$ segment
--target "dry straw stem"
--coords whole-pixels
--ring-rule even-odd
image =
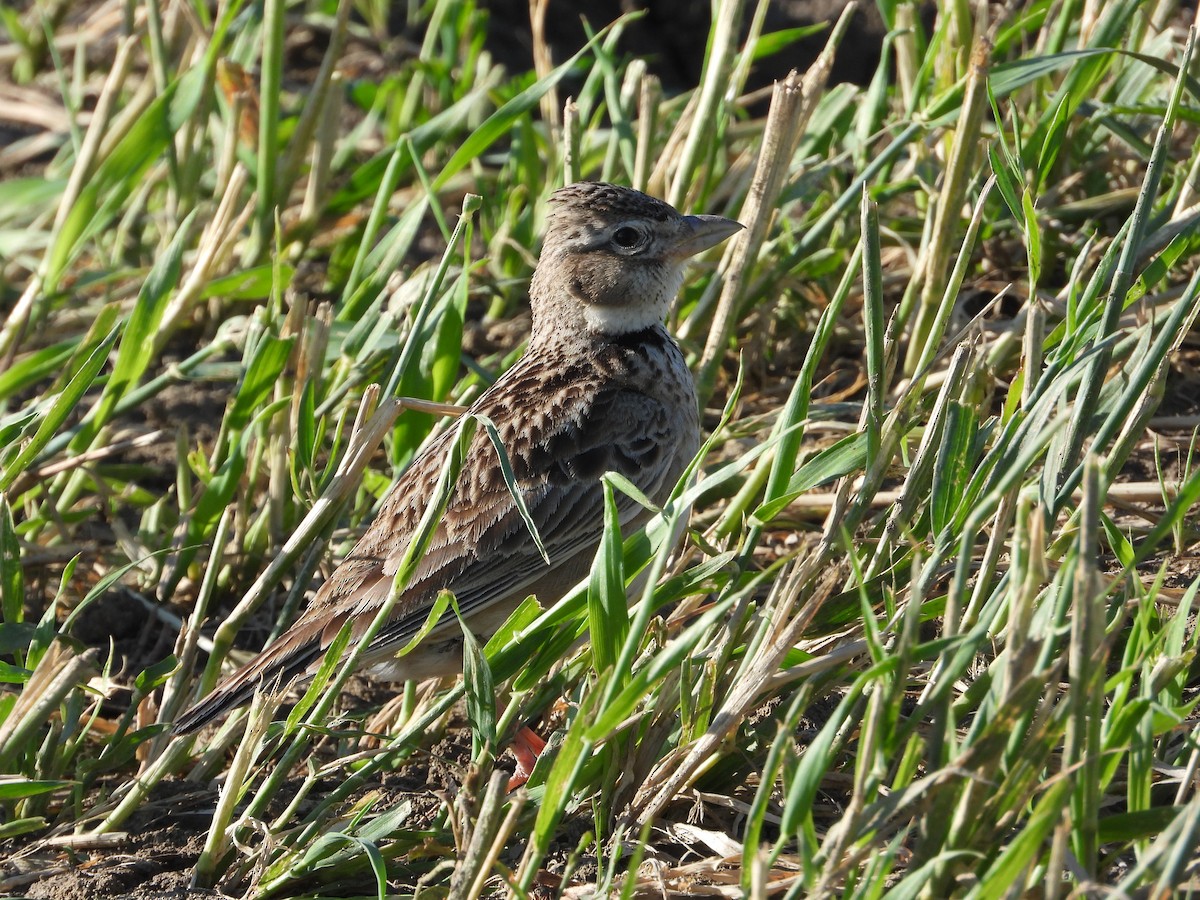
[[[811,111],[812,97],[806,105],[800,76],[794,69],[784,80],[775,85],[763,138],[763,146],[750,190],[740,216],[748,232],[731,240],[730,260],[723,279],[718,275],[710,282],[709,291],[722,290],[701,358],[696,379],[698,397],[702,407],[710,396],[731,334],[738,321],[738,308],[742,290],[751,262],[756,259],[778,205],[778,195],[789,165],[805,116],[805,105]]]
[[[1038,374],[1043,370],[1044,356],[1044,343],[1046,323],[1046,312],[1040,304],[1034,303],[1028,310],[1025,322],[1025,329],[1022,344],[1022,361],[1021,366],[1023,382],[1022,386],[1021,407],[1030,408],[1035,400],[1035,391]]]
[[[450,881],[448,900],[474,900],[482,895],[495,863],[503,849],[516,823],[516,817],[524,804],[524,791],[518,794],[507,815],[503,817],[507,776],[505,772],[497,770],[492,773],[484,792],[482,803],[473,823],[465,816],[471,829],[469,842],[461,854]],[[465,793],[460,795],[460,800],[466,797]]]
[[[631,812],[639,828],[658,816],[670,801],[691,785],[705,763],[734,732],[754,706],[771,677],[777,672],[784,657],[800,640],[804,632],[842,577],[841,567],[831,567],[818,579],[814,579],[815,566],[810,563],[819,557],[815,554],[802,565],[795,566],[779,591],[779,601],[773,608],[769,635],[748,667],[744,666],[740,677],[706,732],[692,744],[682,746],[658,765],[638,792],[631,806]],[[810,594],[797,611],[796,606],[806,592]]]
[[[1178,497],[1183,483],[1176,481],[1148,481],[1144,482],[1120,482],[1109,485],[1105,492],[1108,502],[1119,501],[1126,503],[1162,503],[1164,499],[1170,500]],[[823,511],[832,508],[837,495],[832,492],[812,492],[798,497],[787,506],[781,516],[790,514],[804,515],[813,511]],[[902,489],[875,492],[867,502],[871,509],[891,508],[905,498],[905,493]],[[1081,491],[1077,488],[1072,495],[1076,500],[1083,496]]]
[[[554,69],[553,56],[546,38],[546,15],[550,0],[529,0],[529,12],[533,50],[534,71],[539,79],[546,78]],[[550,126],[552,133],[561,127],[560,108],[556,84],[551,86],[539,101],[542,117]],[[573,179],[568,179],[566,183],[571,183]]]
[[[230,114],[228,120],[230,126],[224,129],[221,140],[220,151],[216,159],[216,182],[215,195],[227,196],[229,183],[235,166],[240,166],[238,159],[239,146],[241,139],[237,123],[242,121],[246,110],[252,99],[247,91],[239,90],[233,92],[229,98]],[[218,71],[223,70],[223,60],[218,63]]]
[[[70,691],[94,673],[99,659],[99,650],[93,647],[79,656],[62,641],[54,641],[37,665],[29,679],[0,724],[0,767],[10,767],[14,759],[25,749],[38,727],[51,718]]]
[[[917,4],[901,3],[895,6],[895,24],[893,45],[895,57],[897,91],[901,108],[912,109],[916,80],[920,62],[918,58],[916,35]]]
[[[918,373],[927,371],[936,359],[956,304],[960,296],[960,291],[971,261],[973,251],[986,209],[986,205],[996,181],[994,174],[984,184],[976,201],[961,248],[939,304],[931,308],[932,322],[927,322],[928,330],[924,340],[924,347],[914,371]],[[1013,331],[1001,336],[997,344],[1005,344],[1015,339]]]
[[[241,796],[243,785],[253,763],[257,757],[271,719],[270,712],[276,701],[270,694],[260,691],[255,694],[249,713],[247,732],[239,743],[232,763],[225,779],[206,841],[193,873],[191,887],[210,887],[215,878],[218,864],[228,848],[230,837],[228,829],[233,819],[234,808]]]
[[[170,300],[155,338],[155,353],[159,353],[175,330],[174,326],[199,298],[210,280],[227,270],[235,248],[242,240],[242,230],[254,214],[255,200],[253,193],[246,201],[241,198],[249,177],[244,165],[238,164],[234,168],[225,192],[217,209],[205,227],[198,245],[195,261],[186,279]],[[240,203],[241,211],[236,213]]]
[[[653,153],[654,137],[657,132],[662,93],[661,84],[657,76],[643,70],[640,80],[638,101],[637,140],[634,171],[631,180],[631,186],[636,189],[646,191],[653,164]]]
[[[60,107],[47,105],[45,96],[38,91],[9,83],[0,83],[0,118],[7,122],[50,132],[66,132],[75,124],[86,124],[93,118],[89,112],[80,112],[73,120],[66,110]],[[0,151],[0,159],[4,159],[4,152]]]
[[[579,109],[573,98],[568,97],[563,108],[562,119],[562,127],[563,137],[562,141],[564,184],[570,184],[579,180],[580,138],[580,132]]]
[[[973,172],[973,161],[980,137],[982,117],[987,106],[986,84],[991,45],[989,38],[979,37],[976,42],[971,57],[963,109],[955,132],[949,161],[937,199],[931,242],[924,256],[920,298],[903,373],[911,377],[917,372],[928,352],[926,345],[937,340],[934,329],[939,307],[937,298],[944,290],[943,274],[949,263],[953,233],[958,228],[960,213]]]
[[[344,90],[343,89],[344,77],[339,71],[330,74],[331,89],[324,104],[313,147],[312,160],[298,224],[308,229],[315,225],[322,211],[322,207],[327,198],[327,192],[335,151],[336,142],[339,132]]]
[[[96,164],[102,141],[107,133],[120,92],[132,65],[132,52],[141,39],[133,34],[119,44],[115,58],[99,97],[83,143],[78,149],[76,160],[59,204],[47,245],[52,248],[61,239],[62,229]],[[42,258],[42,262],[0,329],[0,371],[8,368],[26,327],[33,313],[37,299],[58,286],[49,282],[49,269],[54,252],[47,252]]]
[[[789,171],[796,145],[818,103],[832,67],[836,49],[847,30],[858,3],[850,1],[844,10],[820,55],[802,78],[795,70],[774,86],[757,165],[740,218],[748,231],[732,241],[720,271],[712,280],[698,306],[704,308],[718,289],[721,293],[699,365],[697,392],[702,406],[711,395],[728,342],[738,322],[743,290],[751,266],[758,257],[779,204],[779,195]],[[764,320],[769,319],[772,310],[765,308],[760,314]],[[686,339],[689,330],[686,322],[679,332]],[[694,314],[687,322],[696,322],[699,317]],[[703,129],[692,129],[692,134],[702,133]]]
[[[115,439],[110,443],[95,447],[81,453],[51,462],[34,469],[29,469],[17,476],[7,493],[14,497],[18,497],[39,483],[65,472],[73,471],[82,467],[91,466],[109,459],[119,459],[131,451],[154,446],[160,443],[166,436],[166,432],[155,430],[135,437]]]

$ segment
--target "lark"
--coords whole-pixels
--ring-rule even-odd
[[[499,455],[482,427],[473,435],[448,505],[425,556],[362,657],[371,675],[390,680],[423,679],[462,672],[462,630],[453,614],[442,619],[416,649],[400,658],[394,655],[422,628],[440,591],[454,593],[464,621],[485,641],[531,593],[544,606],[554,603],[587,574],[603,531],[603,473],[619,472],[656,503],[664,502],[698,449],[700,434],[696,395],[686,360],[663,324],[683,281],[686,260],[734,235],[743,226],[722,216],[683,215],[662,200],[612,184],[583,182],[552,194],[544,244],[530,287],[532,326],[527,353],[468,409],[493,421],[500,435],[517,487],[549,558],[543,557],[503,477]],[[349,620],[352,642],[362,635],[388,597],[400,561],[433,494],[454,434],[453,428],[431,442],[400,477],[368,529],[289,630],[180,717],[175,731],[186,734],[249,700],[257,689],[273,690],[316,672],[327,647]],[[643,506],[618,493],[619,521],[626,534],[649,516]]]

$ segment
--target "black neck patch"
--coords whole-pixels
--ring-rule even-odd
[[[660,346],[671,340],[662,326],[652,326],[641,330],[606,336],[607,342],[625,349],[635,349],[647,345]]]

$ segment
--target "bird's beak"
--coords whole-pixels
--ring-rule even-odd
[[[683,228],[676,243],[671,250],[671,255],[679,259],[690,257],[720,243],[744,228],[742,224],[732,219],[713,215],[688,215],[683,217]]]

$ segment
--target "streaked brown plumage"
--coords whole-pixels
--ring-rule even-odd
[[[601,474],[611,470],[626,476],[655,502],[663,502],[698,448],[699,428],[693,382],[681,352],[662,324],[681,284],[685,259],[726,239],[742,227],[736,222],[716,216],[683,216],[663,202],[631,189],[601,183],[578,183],[554,193],[542,254],[531,283],[532,331],[528,351],[469,409],[496,423],[520,491],[550,558],[546,565],[503,482],[495,449],[481,428],[472,439],[455,490],[426,555],[364,658],[372,673],[395,681],[461,672],[461,631],[454,617],[444,619],[416,650],[399,660],[393,654],[419,630],[440,590],[453,590],[465,620],[482,637],[488,637],[526,596],[534,593],[545,606],[554,602],[586,574],[603,530]],[[378,516],[293,626],[280,638],[180,717],[175,731],[190,732],[249,699],[255,690],[314,672],[322,654],[348,619],[361,635],[386,598],[398,564],[434,490],[453,432],[433,441],[402,476],[384,502]],[[634,527],[646,517],[642,507],[619,495],[617,502],[622,527]]]

